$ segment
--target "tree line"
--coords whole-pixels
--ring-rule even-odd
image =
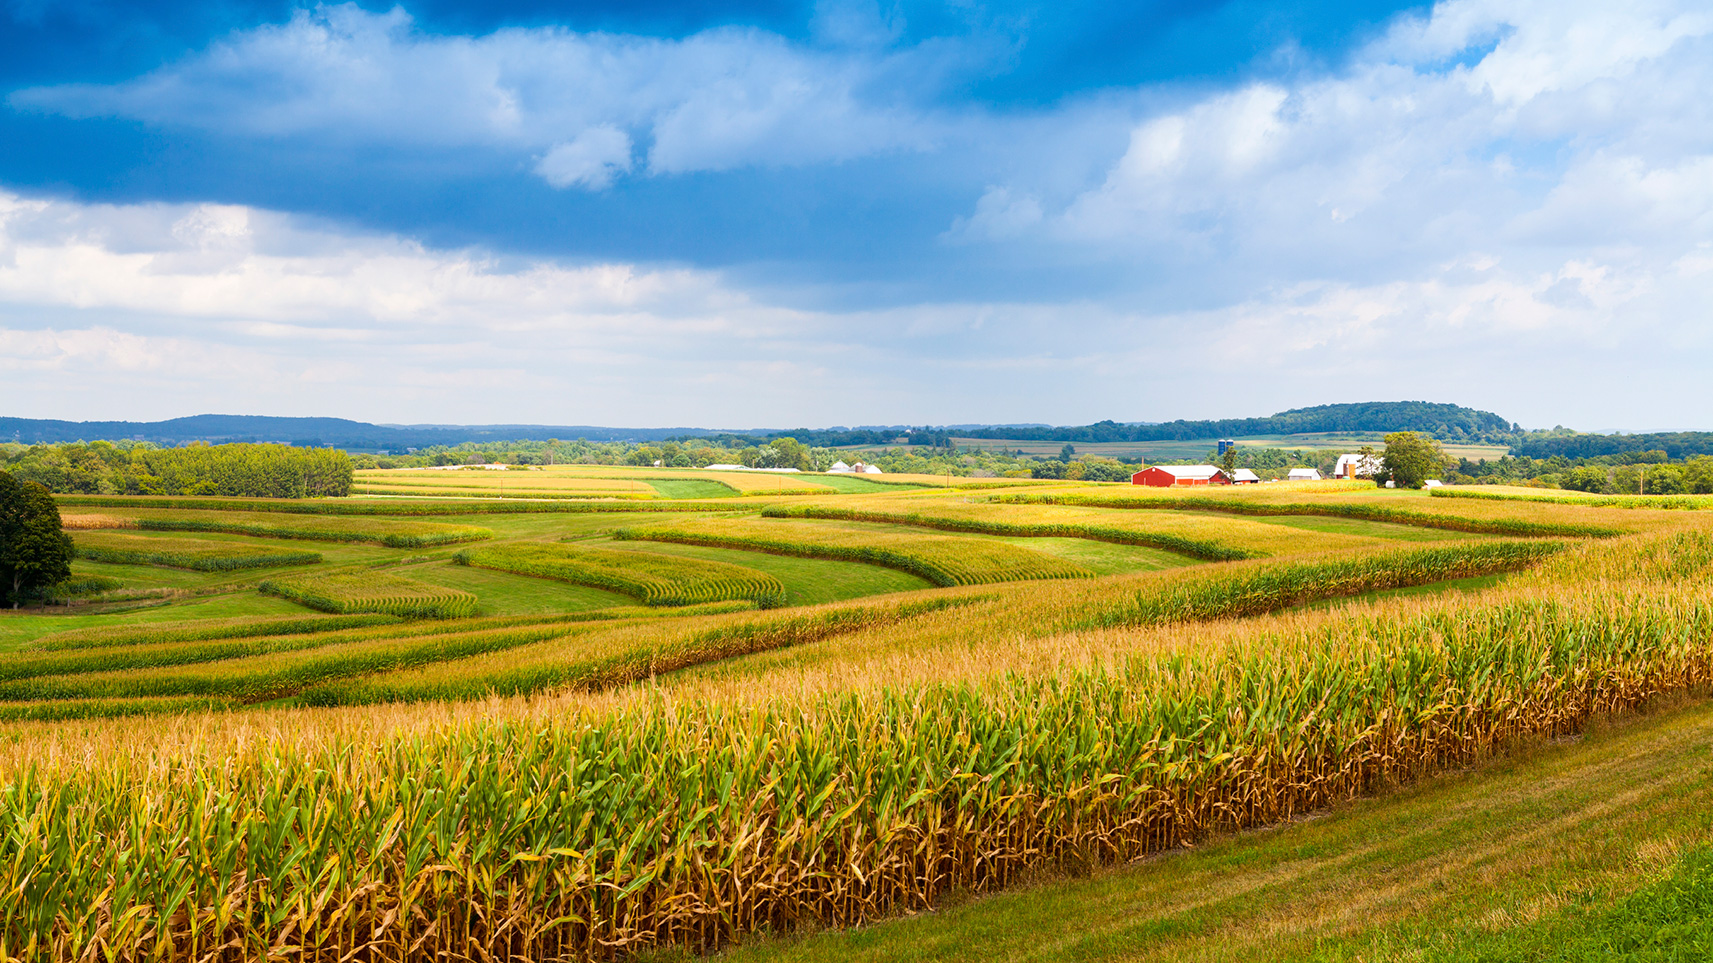
[[[18,480],[36,482],[52,492],[86,494],[203,495],[285,498],[349,496],[353,480],[352,464],[345,452],[335,449],[314,449],[275,444],[195,444],[178,448],[161,448],[146,442],[93,442],[56,445],[0,446],[0,465]]]

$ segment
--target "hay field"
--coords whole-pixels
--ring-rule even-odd
[[[0,951],[27,959],[257,959],[287,944],[304,960],[606,959],[641,952],[694,953],[775,934],[744,954],[857,954],[839,932],[1064,872],[1113,865],[1293,819],[1450,771],[1491,764],[1523,741],[1562,739],[1670,695],[1695,702],[1713,679],[1713,517],[1699,511],[1410,495],[1336,486],[1163,493],[1101,484],[808,488],[808,476],[752,476],[799,486],[706,500],[600,485],[679,480],[687,473],[641,469],[607,480],[580,469],[439,474],[563,476],[562,492],[615,492],[611,500],[371,497],[277,505],[186,499],[64,498],[87,544],[208,540],[230,555],[317,533],[316,562],[256,575],[82,559],[74,567],[124,584],[85,603],[0,616],[0,772],[14,790],[0,799]],[[916,938],[1001,947],[1028,927],[952,913],[909,924]],[[1614,894],[1675,863],[1664,857],[1603,877]],[[1249,885],[1241,860],[1196,880],[1209,887]],[[1069,919],[1086,919],[1095,898],[1072,889],[1056,896]]]

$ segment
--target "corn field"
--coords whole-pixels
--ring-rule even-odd
[[[648,605],[677,606],[719,601],[750,600],[767,609],[784,604],[785,588],[775,577],[746,567],[728,563],[639,552],[538,543],[513,543],[501,546],[457,552],[453,559],[460,564],[565,581],[629,595]]]
[[[429,584],[385,571],[369,570],[320,574],[263,581],[259,587],[264,593],[287,598],[318,610],[339,614],[377,613],[416,618],[454,618],[475,615],[478,599],[471,593]]]

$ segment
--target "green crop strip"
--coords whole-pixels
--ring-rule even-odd
[[[459,500],[453,501],[386,502],[367,499],[328,501],[273,501],[206,498],[199,499],[140,496],[121,498],[106,496],[55,495],[56,502],[63,507],[147,508],[205,511],[259,512],[338,516],[398,516],[403,517],[501,514],[643,512],[717,512],[732,511],[729,505],[692,502],[643,501],[623,502]]]
[[[460,551],[452,557],[457,564],[481,567],[606,589],[637,598],[645,604],[670,606],[749,599],[765,609],[784,604],[785,588],[775,577],[746,567],[726,563],[644,553],[537,543],[515,543],[491,548]]]
[[[193,758],[166,768],[20,769],[0,803],[0,939],[8,947],[45,947],[36,959],[80,960],[106,946],[145,947],[148,958],[265,957],[272,946],[293,945],[306,960],[356,959],[377,945],[409,948],[412,958],[457,957],[475,945],[494,958],[591,959],[668,942],[707,951],[757,929],[847,925],[934,906],[950,893],[990,891],[1057,864],[1116,864],[1227,830],[1276,822],[1382,786],[1481,758],[1517,738],[1573,733],[1591,717],[1713,681],[1713,606],[1673,590],[1626,596],[1463,604],[1418,617],[1352,618],[1310,632],[1260,636],[1226,650],[1140,656],[1113,671],[859,692],[759,707],[651,703],[550,727],[492,722],[388,741],[371,749],[274,747],[241,764]]]
[[[1002,543],[982,543],[978,540],[938,539],[924,538],[912,545],[890,547],[856,544],[839,544],[817,539],[792,539],[781,534],[755,531],[706,530],[695,528],[625,528],[612,532],[616,540],[645,540],[704,546],[746,549],[776,554],[861,562],[895,569],[916,575],[939,587],[984,584],[1001,581],[1092,577],[1092,573],[1078,565]]]
[[[1165,533],[1153,533],[1077,523],[1028,523],[981,519],[950,518],[915,512],[894,512],[809,505],[793,506],[769,505],[760,512],[764,517],[787,518],[816,518],[893,524],[947,531],[1022,537],[1066,537],[1156,548],[1196,558],[1217,561],[1231,561],[1259,557],[1257,553]]]
[[[1227,498],[1155,496],[1120,498],[1070,494],[1015,494],[994,496],[991,501],[1004,504],[1038,504],[1133,510],[1163,510],[1213,512],[1259,517],[1280,516],[1315,516],[1347,518],[1473,533],[1517,536],[1607,538],[1623,535],[1622,531],[1604,526],[1532,522],[1514,519],[1473,519],[1456,516],[1402,510],[1384,506],[1340,503],[1270,503],[1242,502]]]
[[[314,552],[281,552],[235,546],[204,551],[175,551],[171,550],[125,549],[78,544],[76,548],[77,557],[93,561],[117,564],[145,564],[209,572],[219,572],[279,566],[315,564],[322,561],[322,555]]]
[[[264,581],[258,586],[262,592],[289,599],[318,610],[341,614],[376,612],[410,618],[455,618],[475,615],[478,603],[475,595],[460,590],[432,585],[382,570],[353,571]]]
[[[1499,493],[1465,489],[1435,488],[1429,496],[1438,498],[1471,499],[1510,502],[1526,502],[1569,505],[1598,508],[1646,509],[1689,511],[1713,509],[1713,495],[1567,495]]]

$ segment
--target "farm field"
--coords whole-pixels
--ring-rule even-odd
[[[1089,454],[1129,461],[1167,462],[1182,459],[1200,460],[1216,449],[1219,439],[1205,439],[1094,443],[1075,443],[1077,454]],[[1242,447],[1275,448],[1308,452],[1332,451],[1351,452],[1365,445],[1384,448],[1384,434],[1356,432],[1283,435],[1248,436],[1234,438]],[[1019,452],[1033,456],[1057,456],[1065,442],[953,437],[952,442],[960,447]],[[1454,458],[1495,460],[1506,455],[1509,449],[1501,445],[1462,444],[1442,442],[1443,449]]]
[[[1430,496],[1329,483],[1176,493],[1067,481],[951,485],[929,479],[754,475],[792,486],[711,495],[684,471],[584,466],[531,472],[435,471],[431,493],[292,501],[64,496],[79,574],[117,583],[66,604],[0,614],[0,770],[28,792],[0,794],[0,949],[32,958],[258,958],[289,942],[313,960],[688,958],[724,946],[732,959],[1454,959],[1458,946],[1527,947],[1639,918],[1705,871],[1713,731],[1713,515],[1688,508]],[[160,562],[270,557],[301,554],[292,564],[175,568]],[[506,498],[441,494],[505,475]],[[517,475],[554,497],[512,497]]]

